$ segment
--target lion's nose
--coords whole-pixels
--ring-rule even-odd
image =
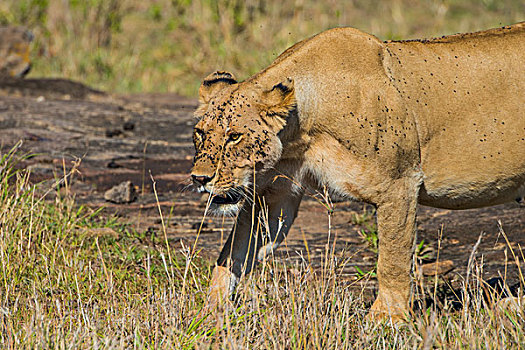
[[[192,175],[193,182],[197,185],[201,186],[205,186],[208,182],[210,182],[212,178],[208,176],[204,175]]]

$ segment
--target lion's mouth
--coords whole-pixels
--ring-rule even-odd
[[[242,194],[235,192],[229,192],[223,195],[216,195],[218,194],[213,195],[211,203],[213,204],[220,205],[232,204],[236,204],[240,202],[242,198]]]

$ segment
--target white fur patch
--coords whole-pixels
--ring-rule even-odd
[[[232,204],[217,204],[211,203],[209,209],[209,211],[211,215],[220,216],[227,216],[232,217],[236,216],[239,211],[241,210],[243,201],[238,202],[240,203]]]
[[[235,290],[236,286],[238,285],[239,279],[234,273],[230,273],[230,275],[228,287],[228,291],[229,295],[232,295]]]
[[[257,257],[258,261],[262,261],[269,255],[273,253],[273,251],[277,249],[279,245],[278,243],[274,242],[270,243],[269,243],[263,246],[259,249]]]

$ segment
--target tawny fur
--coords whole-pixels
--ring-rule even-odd
[[[297,213],[304,187],[321,188],[352,199],[368,202],[376,206],[379,237],[378,277],[379,291],[372,311],[401,318],[408,313],[411,264],[416,231],[415,218],[417,203],[444,208],[460,209],[493,205],[513,200],[525,194],[525,69],[525,24],[520,24],[476,33],[455,35],[432,40],[382,42],[373,36],[351,28],[332,29],[297,44],[286,50],[269,68],[238,84],[231,73],[217,72],[207,78],[200,89],[201,105],[196,113],[200,120],[196,126],[196,156],[192,174],[210,179],[202,188],[219,195],[243,188],[248,199],[236,204],[228,204],[227,211],[238,211],[237,222],[219,258],[220,280],[212,280],[211,303],[216,302],[220,293],[215,285],[225,286],[224,295],[231,293],[231,284],[224,283],[226,265],[233,276],[239,277],[253,268],[259,248],[269,246],[273,249],[283,240]]]

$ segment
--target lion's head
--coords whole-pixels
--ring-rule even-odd
[[[238,83],[230,72],[215,72],[204,79],[199,91],[200,105],[195,114],[199,120],[194,129],[193,138],[196,152],[192,172],[193,181],[199,192],[209,192],[212,196],[211,209],[216,212],[227,214],[233,214],[239,210],[243,200],[254,183],[254,178],[274,166],[281,156],[282,146],[279,134],[286,124],[286,117],[295,107],[293,82],[289,79],[272,87],[265,89],[252,82]]]
[[[9,27],[0,27],[0,77],[23,77],[31,70],[30,49],[30,44],[33,39],[33,34],[23,27]]]

